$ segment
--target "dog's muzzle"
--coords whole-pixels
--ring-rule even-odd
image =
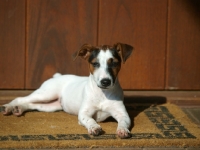
[[[100,81],[102,87],[100,88],[106,88],[111,85],[111,80],[107,78],[103,79]]]

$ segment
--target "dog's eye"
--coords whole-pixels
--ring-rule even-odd
[[[110,69],[111,68],[115,68],[119,66],[119,62],[113,62],[109,64]]]
[[[97,68],[101,66],[100,65],[98,62],[94,62],[93,64],[92,62],[93,67]]]

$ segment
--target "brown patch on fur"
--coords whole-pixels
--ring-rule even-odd
[[[120,71],[121,67],[121,61],[114,57],[115,58],[111,58],[107,60],[108,70],[109,73],[113,79],[114,83],[117,76],[119,71]]]
[[[113,49],[115,47],[108,45],[100,45],[102,46],[98,46],[97,48],[104,51]]]
[[[93,65],[93,63],[98,62],[97,58],[94,58],[91,62],[90,64],[89,62],[89,70],[92,75],[96,69]]]

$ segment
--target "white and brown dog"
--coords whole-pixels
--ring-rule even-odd
[[[18,116],[24,112],[30,110],[35,110],[48,112],[52,112],[62,110],[70,114],[78,115],[79,124],[84,125],[87,129],[89,134],[94,135],[98,135],[102,133],[102,128],[96,123],[103,121],[111,115],[118,123],[117,131],[117,135],[121,138],[127,138],[131,136],[129,129],[131,122],[128,114],[123,103],[123,92],[117,78],[118,73],[121,67],[121,63],[124,63],[133,51],[133,47],[126,44],[118,43],[113,46],[104,45],[102,46],[96,47],[88,44],[84,44],[79,51],[74,54],[75,59],[79,56],[83,58],[88,61],[90,73],[89,77],[81,77],[73,75],[62,75],[57,73],[50,79],[44,82],[41,87],[28,96],[24,97],[20,97],[15,99],[9,103],[4,105],[4,109],[3,114],[7,115],[12,113]]]

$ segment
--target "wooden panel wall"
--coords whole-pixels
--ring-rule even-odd
[[[51,77],[55,72],[59,72],[63,74],[67,74],[88,75],[87,65],[82,59],[77,59],[74,63],[72,59],[72,54],[80,48],[82,44],[86,43],[97,44],[97,29],[96,31],[97,23],[97,1],[91,0],[36,0],[28,0],[27,7],[27,41],[26,82],[26,88],[31,89],[36,88],[45,80]]]
[[[181,89],[188,90],[194,89],[195,90],[200,89],[200,0],[170,0],[169,3],[169,11],[168,44],[167,67],[166,88],[172,90],[176,89],[177,90]]]
[[[133,55],[127,62],[122,69],[120,76],[120,78],[123,88],[128,89],[164,89],[165,71],[165,60],[166,44],[167,10],[167,0],[142,0],[100,0],[99,21],[99,44],[121,42],[128,43],[134,46],[135,48]]]
[[[43,81],[51,77],[56,72],[67,74],[88,75],[87,63],[81,59],[73,61],[71,55],[85,43],[89,43],[94,45],[109,44],[113,44],[116,42],[123,42],[134,46],[135,50],[132,56],[123,66],[119,76],[123,89],[140,90],[200,90],[200,12],[200,0],[114,0],[0,0],[0,89],[33,89],[38,88]]]
[[[0,88],[7,89],[23,89],[24,87],[24,73],[25,67],[24,69],[25,61],[25,0],[14,0],[10,1],[6,0],[0,0]]]

